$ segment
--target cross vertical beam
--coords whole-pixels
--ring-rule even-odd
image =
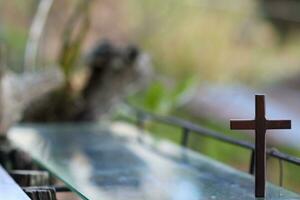
[[[255,197],[265,197],[265,193],[266,171],[266,131],[269,129],[291,129],[291,120],[267,120],[265,116],[265,95],[255,95],[255,120],[231,120],[230,125],[231,129],[236,130],[255,130]]]
[[[255,121],[256,125],[255,130],[255,156],[256,160],[255,165],[255,191],[256,197],[265,197],[265,192],[266,172],[265,174],[266,168],[266,128],[265,107],[265,100],[264,96],[260,95],[256,95],[255,100],[255,105],[256,109],[255,116]]]

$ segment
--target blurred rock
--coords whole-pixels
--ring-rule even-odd
[[[54,188],[45,186],[43,187],[29,187],[23,188],[24,192],[33,200],[57,200],[56,196],[56,192]]]
[[[13,170],[9,172],[11,177],[16,181],[16,183],[22,187],[39,186],[46,186],[50,184],[50,178],[49,173],[45,171],[31,170]]]
[[[126,47],[117,47],[106,41],[101,43],[93,49],[88,58],[88,63],[91,73],[86,85],[82,92],[82,96],[85,106],[85,107],[75,119],[80,120],[89,121],[106,114],[125,96],[137,90],[144,88],[149,83],[152,76],[152,67],[148,55],[141,53],[137,47],[130,45]]]
[[[125,47],[117,46],[107,40],[96,45],[88,55],[86,60],[88,75],[83,87],[78,91],[75,92],[73,88],[67,85],[56,90],[31,104],[25,112],[24,121],[29,122],[62,122],[85,121],[95,121],[110,114],[117,104],[122,101],[124,97],[146,87],[150,81],[152,76],[152,68],[149,56],[145,53],[141,53],[137,47],[130,45]]]
[[[38,72],[27,72],[23,74],[16,74],[9,72],[5,72],[1,77],[0,104],[1,102],[0,117],[0,133],[4,134],[14,123],[18,122],[22,118],[22,114],[26,107],[32,102],[38,98],[48,93],[54,89],[60,86],[63,82],[63,75],[59,69],[55,67],[51,67],[50,69]]]

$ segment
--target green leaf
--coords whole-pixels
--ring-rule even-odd
[[[184,101],[184,99],[189,92],[193,89],[196,84],[196,78],[194,77],[190,77],[178,83],[174,90],[172,92],[172,97],[174,104],[178,106],[179,105]]]
[[[165,97],[165,88],[163,84],[159,82],[156,82],[150,86],[146,93],[144,100],[144,107],[153,111],[159,111],[160,109],[161,103]]]

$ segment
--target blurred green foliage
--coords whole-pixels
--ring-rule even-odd
[[[8,54],[7,57],[7,66],[11,69],[20,73],[23,69],[23,63],[24,57],[25,47],[27,40],[29,24],[29,19],[33,16],[32,12],[36,4],[36,0],[21,1],[17,0],[6,1],[4,0],[0,0],[0,42],[7,48],[6,50]]]
[[[146,90],[134,95],[134,96],[129,97],[129,102],[134,105],[153,112],[163,114],[167,114],[179,107],[183,104],[187,96],[191,93],[193,89],[196,85],[196,77],[189,77],[181,81],[176,82],[171,86],[169,86],[162,81],[158,80],[151,83],[149,87]]]
[[[6,59],[8,63],[7,64],[12,70],[16,71],[20,71],[24,68],[22,68],[25,49],[25,46],[27,37],[27,33],[22,28],[5,25],[4,24],[2,31],[0,28],[0,42],[3,43],[6,48],[8,54]]]
[[[59,63],[61,68],[64,73],[66,80],[66,82],[70,82],[72,73],[76,67],[76,63],[80,57],[82,52],[82,47],[86,38],[88,32],[90,27],[90,13],[91,1],[79,1],[75,7],[65,26],[64,34],[62,36],[63,41],[62,42],[62,47],[59,58]]]
[[[124,2],[125,6],[128,11],[128,17],[127,22],[133,40],[137,40],[153,57],[155,66],[163,72],[179,78],[191,72],[198,75],[203,80],[208,80],[224,82],[242,81],[249,84],[268,83],[279,80],[300,71],[299,70],[299,46],[300,42],[299,33],[290,36],[286,43],[281,46],[279,42],[279,36],[270,22],[263,18],[259,10],[259,2],[250,0],[213,1],[205,0],[201,1],[195,0],[182,1],[176,0],[155,1],[149,0],[140,1],[138,0],[129,0]]]

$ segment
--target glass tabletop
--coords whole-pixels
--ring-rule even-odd
[[[146,133],[129,124],[118,122],[107,124],[84,124],[20,125],[11,129],[9,133],[9,139],[19,148],[27,152],[41,165],[68,185],[71,189],[79,194],[83,199],[94,200],[201,200],[215,199],[226,200],[246,200],[254,199],[254,181],[253,177],[202,155],[164,140],[155,139]],[[284,189],[267,183],[267,199],[300,199],[300,196]]]

